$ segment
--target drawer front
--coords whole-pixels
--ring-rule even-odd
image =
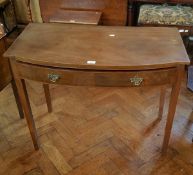
[[[65,69],[53,68],[49,68],[45,67],[19,63],[17,65],[19,71],[19,75],[21,78],[33,80],[42,82],[47,83],[58,84],[88,86],[115,86],[119,87],[123,86],[136,87],[152,85],[157,85],[170,84],[175,80],[176,68],[164,69],[155,70],[139,71],[103,71],[85,70]]]

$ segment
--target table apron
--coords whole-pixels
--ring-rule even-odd
[[[23,62],[16,62],[16,66],[18,71],[17,76],[23,79],[28,79],[50,84],[58,84],[78,86],[98,86],[115,87],[113,86],[120,87],[138,87],[145,86],[162,85],[171,84],[175,82],[177,73],[177,68],[158,69],[154,70],[129,71],[108,71],[88,70],[70,69],[58,68],[48,67],[22,63]]]

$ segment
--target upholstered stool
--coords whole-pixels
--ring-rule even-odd
[[[140,8],[139,16],[138,20],[138,24],[151,24],[163,25],[188,26],[192,26],[193,24],[193,8],[191,7],[178,5],[176,6],[170,6],[166,4],[162,5],[142,5]]]
[[[157,4],[146,4],[140,6],[138,22],[138,26],[164,26],[177,27],[183,38],[186,47],[188,50],[191,41],[190,41],[189,37],[193,35],[193,8],[189,6],[175,5],[171,5],[165,4],[161,5]]]

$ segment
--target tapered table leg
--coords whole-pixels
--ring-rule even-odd
[[[23,109],[22,108],[20,98],[19,100],[18,90],[15,83],[14,78],[11,82],[12,87],[16,102],[19,114],[21,119],[25,118],[24,117]]]
[[[26,119],[30,132],[34,146],[34,147],[37,151],[39,148],[37,136],[37,133],[33,117],[31,109],[29,100],[26,87],[25,80],[22,79],[22,80],[17,79],[16,82],[16,86],[18,87],[19,91],[18,90],[21,100],[21,104],[22,104]]]
[[[13,74],[15,82],[18,92],[20,100],[24,113],[28,126],[32,139],[34,146],[34,147],[37,151],[39,148],[38,140],[37,137],[37,133],[33,117],[30,104],[29,99],[27,92],[25,81],[26,80],[21,79],[18,75],[18,71],[16,66],[15,65],[15,60],[12,60],[10,61]]]
[[[48,111],[50,114],[52,111],[52,106],[51,97],[50,93],[49,86],[48,84],[43,84],[44,91],[47,105]]]
[[[177,103],[180,90],[181,82],[184,72],[184,66],[179,66],[178,69],[177,74],[177,78],[175,83],[173,84],[171,94],[170,100],[168,113],[167,120],[166,124],[165,131],[164,139],[162,148],[162,152],[164,155],[167,151],[168,146],[171,133],[171,131],[173,123]]]

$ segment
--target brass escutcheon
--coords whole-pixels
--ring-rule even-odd
[[[60,75],[54,74],[48,74],[48,78],[51,82],[55,83],[60,77]]]
[[[135,86],[141,86],[139,85],[143,82],[143,78],[141,78],[136,76],[132,78],[130,78],[130,82]]]

